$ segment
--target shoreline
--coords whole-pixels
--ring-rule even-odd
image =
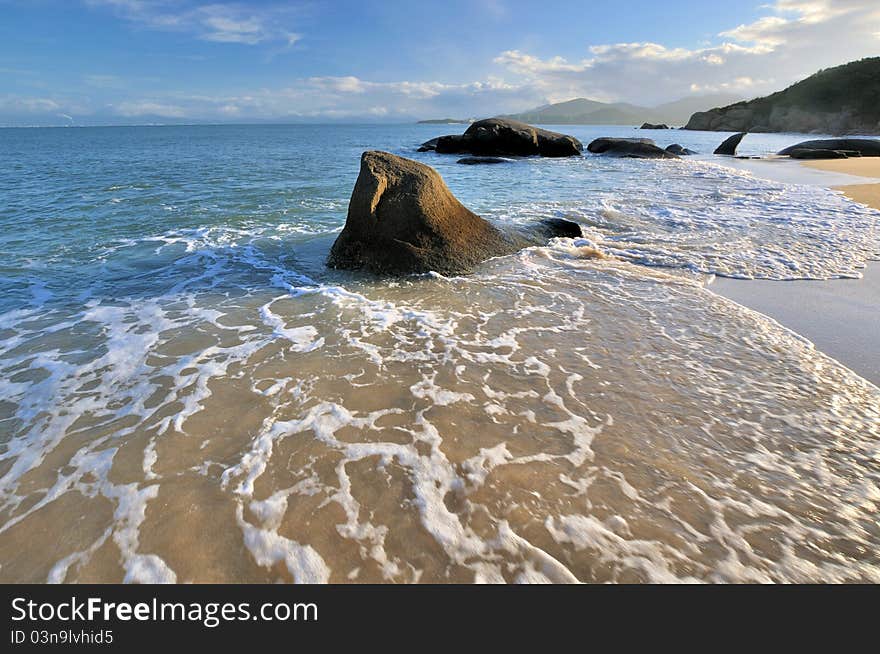
[[[716,278],[708,287],[716,293],[767,316],[811,341],[816,348],[880,388],[880,261],[868,261],[861,279],[775,281]],[[844,176],[875,179],[869,183],[827,185],[831,189],[840,191],[855,202],[880,210],[880,158],[860,158],[856,159],[798,162],[800,166],[825,174],[826,181],[837,180]]]

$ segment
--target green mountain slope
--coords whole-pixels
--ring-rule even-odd
[[[719,131],[784,132],[843,134],[880,134],[880,57],[864,59],[821,71],[781,91],[768,96],[694,114],[686,125],[685,129]]]

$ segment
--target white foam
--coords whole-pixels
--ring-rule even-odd
[[[297,584],[306,584],[328,583],[330,571],[321,556],[311,547],[307,545],[303,546],[272,531],[255,527],[244,519],[242,509],[239,505],[236,516],[236,520],[244,535],[244,542],[257,564],[266,567],[271,567],[277,563],[283,562]]]
[[[273,328],[274,334],[291,342],[293,351],[302,352],[309,352],[318,349],[324,345],[324,338],[318,338],[318,332],[316,328],[310,325],[294,328],[289,328],[285,326],[283,319],[272,312],[270,308],[271,302],[262,306],[260,310],[260,314],[265,324]]]
[[[616,516],[604,524],[592,516],[578,515],[565,515],[554,518],[548,518],[545,524],[546,528],[557,542],[573,545],[577,550],[592,549],[600,562],[614,564],[630,570],[637,570],[644,574],[645,580],[650,583],[674,583],[678,582],[695,583],[697,579],[690,577],[681,578],[672,571],[671,561],[682,558],[680,554],[659,543],[625,538],[617,533],[625,524],[620,517]]]

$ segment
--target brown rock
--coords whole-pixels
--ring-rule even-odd
[[[346,269],[363,269],[380,274],[404,274],[434,271],[446,274],[466,272],[485,259],[515,251],[520,246],[513,239],[464,207],[453,195],[439,174],[428,166],[384,152],[368,151],[362,155],[360,173],[352,193],[345,227],[332,247],[327,263],[330,267]]]

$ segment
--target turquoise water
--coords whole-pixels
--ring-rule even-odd
[[[681,161],[618,160],[589,155],[567,159],[525,159],[495,166],[460,166],[453,157],[415,151],[445,126],[367,126],[210,126],[0,130],[0,578],[6,581],[789,581],[880,580],[880,533],[875,518],[880,496],[880,391],[774,322],[710,293],[704,284],[712,275],[783,280],[855,277],[878,251],[877,214],[821,187],[769,181],[707,154]],[[498,224],[525,224],[554,215],[581,223],[585,239],[563,239],[489,262],[469,277],[422,276],[393,281],[328,270],[322,263],[345,218],[362,151],[383,149],[433,165],[464,205]],[[709,154],[725,134],[669,131],[650,135]],[[740,151],[767,155],[799,139],[797,135],[749,135]],[[598,135],[634,135],[628,127],[566,127],[585,144]]]

